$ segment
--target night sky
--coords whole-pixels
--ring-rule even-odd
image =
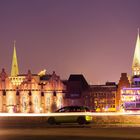
[[[118,82],[119,79],[122,72],[126,72],[131,76],[131,68],[137,33],[137,28],[140,27],[140,0],[0,0],[0,69],[5,68],[8,73],[10,74],[11,65],[13,49],[13,41],[16,40],[16,45],[19,68],[20,73],[27,73],[29,68],[34,74],[46,68],[48,74],[55,70],[58,75],[63,79],[67,79],[70,74],[83,74],[90,84],[101,84],[107,81],[113,81]]]

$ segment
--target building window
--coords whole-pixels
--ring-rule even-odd
[[[47,107],[51,106],[50,105],[50,97],[47,97],[46,102]]]
[[[53,96],[56,96],[56,91],[54,91],[53,94]]]

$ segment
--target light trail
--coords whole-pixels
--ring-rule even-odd
[[[67,113],[0,113],[0,117],[4,116],[2,117],[6,116],[4,117],[9,116],[10,116],[13,117],[11,116],[16,117],[42,117],[57,116],[75,116],[90,115],[91,117],[91,113],[89,112],[76,112],[72,113],[74,112],[71,112]]]
[[[119,116],[132,115],[140,115],[140,112],[100,112],[98,113],[91,113],[92,116]]]
[[[128,115],[140,115],[140,112],[101,112],[99,113],[95,112],[97,113],[93,112],[69,112],[67,113],[0,113],[0,117],[43,117],[58,116],[81,116],[85,115],[94,116],[120,116],[125,115],[123,116]]]

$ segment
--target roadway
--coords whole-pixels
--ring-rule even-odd
[[[67,124],[55,125],[48,125],[46,122],[46,116],[43,118],[39,116],[42,119],[38,119],[38,114],[37,116],[33,116],[29,114],[31,116],[28,116],[28,114],[23,117],[19,116],[17,116],[21,114],[16,114],[16,116],[12,114],[10,115],[12,116],[6,114],[2,114],[0,118],[0,140],[47,140],[54,140],[58,139],[65,140],[110,140],[140,140],[140,124],[94,124],[94,122],[88,125]],[[112,116],[119,115],[121,114],[114,113],[108,115]],[[101,116],[103,115],[101,114],[97,114]],[[139,117],[139,114],[135,114],[135,115],[138,115]],[[134,114],[130,114],[131,115],[134,115]],[[124,115],[130,115],[126,114]]]
[[[44,124],[30,124],[30,125],[22,123],[23,124],[15,124],[17,125],[11,124],[6,124],[4,127],[4,124],[0,126],[0,140],[46,140],[54,140],[58,139],[65,140],[109,140],[135,140],[140,139],[140,126],[138,125],[132,125],[128,126],[126,125],[122,126],[122,125],[116,127],[115,125],[111,126],[112,125],[94,125],[93,123],[89,125],[66,124],[56,125],[50,126],[52,125]]]

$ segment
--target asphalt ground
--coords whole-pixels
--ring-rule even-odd
[[[88,125],[79,125],[74,123],[72,124],[51,125],[46,124],[48,123],[42,122],[30,122],[26,120],[24,120],[18,121],[14,120],[2,121],[1,119],[0,124],[0,140],[49,140],[98,140],[135,140],[139,139],[140,140],[140,125],[138,124],[96,124],[92,123]]]
[[[0,140],[60,140],[109,140],[140,140],[140,124],[95,124],[93,121],[91,124],[87,125],[79,125],[74,123],[72,124],[51,125],[47,124],[46,120],[32,120],[23,118],[21,119],[1,118],[0,123]]]
[[[52,128],[15,128],[1,128],[0,131],[0,140],[18,140],[16,139],[23,140],[60,140],[58,139],[65,140],[105,140],[136,140],[140,139],[140,128],[118,128],[86,128],[82,127],[82,128],[77,127],[73,128],[55,128],[56,127]]]

